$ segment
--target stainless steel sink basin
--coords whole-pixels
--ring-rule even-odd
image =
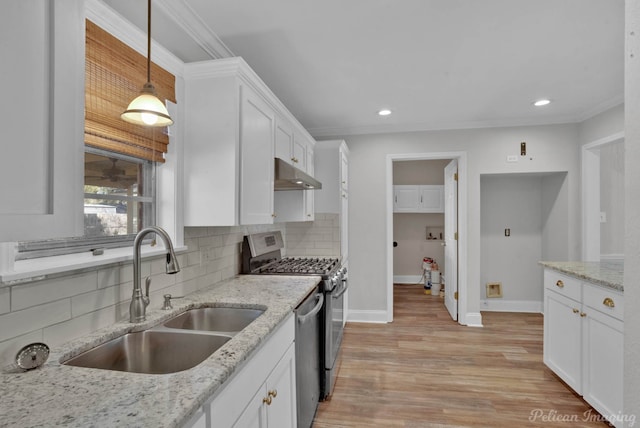
[[[229,336],[178,333],[178,332],[148,330],[142,332],[130,333],[105,343],[65,362],[64,365],[130,372],[152,374],[164,374],[177,372],[189,369],[197,365],[230,340]]]
[[[165,323],[164,326],[169,328],[218,332],[228,334],[234,334],[242,330],[254,320],[264,313],[264,310],[259,309],[228,307],[209,307],[189,310]]]

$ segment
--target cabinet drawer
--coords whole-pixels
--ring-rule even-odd
[[[560,294],[577,301],[581,301],[581,283],[578,279],[547,269],[544,273],[544,282],[545,288],[552,290]]]
[[[583,304],[598,311],[609,315],[622,321],[624,317],[624,304],[623,295],[608,288],[590,284],[591,283],[585,283],[584,287]]]

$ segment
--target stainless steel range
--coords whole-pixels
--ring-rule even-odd
[[[297,331],[302,327],[298,321],[296,336],[296,352],[298,400],[298,427],[310,427],[315,412],[318,398],[308,396],[310,391],[314,391],[314,378],[319,383],[319,400],[326,399],[332,392],[337,374],[338,364],[337,360],[343,334],[344,326],[343,322],[344,296],[348,286],[346,268],[341,267],[339,258],[321,257],[288,257],[282,258],[281,253],[284,243],[280,231],[246,235],[243,240],[242,257],[242,273],[249,274],[293,275],[317,275],[321,277],[320,290],[323,294],[324,305],[319,313],[319,329],[318,333],[319,347],[319,362],[317,375],[309,373],[309,358],[317,357],[308,355],[308,349],[313,346],[308,337],[308,332]],[[301,407],[313,407],[310,420],[308,411]],[[298,319],[305,316],[305,314],[298,314]]]

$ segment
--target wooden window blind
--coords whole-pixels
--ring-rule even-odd
[[[146,58],[92,22],[87,19],[86,26],[85,96],[85,145],[116,152],[155,162],[164,162],[163,154],[167,152],[169,140],[164,128],[143,127],[128,123],[120,118],[121,113],[125,111],[130,101],[137,96],[146,80]],[[156,88],[159,99],[175,101],[175,76],[151,62],[151,80]]]

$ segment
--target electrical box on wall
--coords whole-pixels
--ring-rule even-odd
[[[498,298],[502,297],[502,292],[501,283],[499,282],[496,282],[492,283],[487,283],[486,286],[486,294],[487,298]]]

